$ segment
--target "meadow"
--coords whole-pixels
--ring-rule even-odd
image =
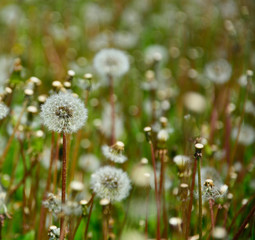
[[[247,0],[112,0],[105,1],[72,0],[0,0],[0,236],[0,240],[180,240],[238,239],[255,240],[255,86],[253,73],[255,66],[255,2]]]

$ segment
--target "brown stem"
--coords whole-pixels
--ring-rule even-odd
[[[147,194],[146,201],[146,210],[145,225],[145,239],[147,240],[148,236],[148,212],[149,206],[148,208],[149,204],[149,198],[150,188],[148,188],[147,192],[146,196]]]
[[[79,130],[77,134],[74,148],[72,159],[72,164],[70,168],[71,168],[70,175],[70,179],[69,177],[70,183],[73,179],[77,163],[78,156],[80,144],[82,136],[82,130]]]
[[[155,194],[157,209],[157,226],[156,239],[159,240],[160,240],[160,204],[158,192],[157,178],[156,171],[156,163],[154,149],[152,141],[150,141],[151,156],[153,165],[154,177],[155,190]]]
[[[115,142],[115,107],[114,90],[114,83],[113,78],[110,74],[108,77],[109,77],[109,81],[110,95],[111,112],[111,144],[112,146]]]
[[[231,223],[229,227],[228,228],[228,232],[229,232],[231,228],[234,224],[237,218],[240,214],[245,208],[250,201],[254,199],[252,198],[255,198],[255,195],[254,195],[252,196],[248,199],[248,200],[246,204],[242,205],[242,207],[238,210],[233,218]]]
[[[212,232],[214,229],[214,214],[213,210],[214,200],[213,199],[209,199],[209,204],[211,219],[211,224]]]
[[[245,227],[250,220],[254,214],[255,210],[255,206],[254,205],[252,209],[246,218],[245,219],[238,231],[235,235],[233,239],[234,240],[240,239],[239,238],[243,231]]]
[[[190,198],[187,217],[187,222],[186,235],[185,239],[188,239],[190,228],[190,223],[192,207],[194,191],[195,183],[196,170],[197,166],[197,162],[198,161],[194,160],[192,176],[192,180],[190,192]]]
[[[55,133],[52,132],[51,143],[51,148],[50,165],[48,171],[48,173],[46,185],[43,196],[44,201],[45,200],[47,196],[48,191],[49,193],[49,188],[51,180],[51,174],[53,161],[55,142]],[[43,229],[45,225],[46,215],[46,210],[42,205],[40,213],[39,229],[38,232],[38,240],[40,240],[42,238],[43,234]]]
[[[11,144],[15,136],[16,131],[17,131],[20,124],[21,119],[25,110],[26,110],[27,102],[25,102],[23,106],[23,108],[20,114],[18,119],[11,136],[10,136],[6,146],[0,159],[0,167],[1,167],[5,159],[10,147],[11,147]]]
[[[67,134],[63,133],[63,153],[62,170],[62,196],[61,194],[62,205],[65,204],[66,196],[66,145],[67,147],[66,140],[66,135]],[[63,240],[64,238],[65,232],[64,219],[65,219],[63,215],[60,220],[60,240]]]
[[[90,221],[91,216],[94,203],[94,198],[95,194],[93,192],[92,197],[90,201],[91,201],[91,204],[88,217],[85,230],[84,235],[84,239],[87,240],[88,229]]]

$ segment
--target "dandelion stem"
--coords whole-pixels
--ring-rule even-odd
[[[199,196],[199,240],[202,240],[202,199],[201,178],[201,162],[199,157],[197,158],[198,174],[198,180]]]
[[[17,131],[21,121],[21,119],[25,110],[26,110],[27,102],[28,101],[26,101],[23,106],[23,108],[20,114],[16,124],[12,133],[8,141],[6,146],[0,159],[0,167],[1,167],[5,159],[10,147],[11,147],[11,144],[15,136],[16,131]]]
[[[63,133],[63,154],[62,171],[62,197],[61,195],[62,200],[62,204],[64,204],[66,199],[65,200],[66,190],[66,149],[67,145],[66,142],[66,135],[67,134]],[[60,220],[60,240],[63,240],[64,238],[65,233],[64,224],[64,216],[62,216]]]
[[[245,227],[252,217],[254,215],[255,211],[255,207],[254,205],[252,209],[246,218],[245,219],[238,231],[234,236],[233,240],[235,240],[239,239],[239,238],[243,231]]]
[[[186,238],[184,239],[188,239],[190,226],[191,213],[192,209],[193,198],[194,194],[195,180],[197,164],[197,161],[195,160],[193,165],[192,180],[190,192],[190,198],[188,210],[187,223],[186,234]]]
[[[51,174],[53,159],[54,154],[55,138],[55,133],[52,133],[51,142],[51,148],[50,165],[48,171],[48,175],[45,190],[43,196],[44,200],[46,197],[47,193],[48,193],[51,180]],[[43,228],[45,224],[46,214],[46,209],[43,207],[41,207],[40,216],[39,228],[38,235],[38,240],[40,240],[42,236],[43,232]]]
[[[108,75],[109,80],[110,96],[111,112],[111,144],[112,146],[115,142],[115,109],[114,92],[114,84],[113,77],[110,75]]]
[[[91,204],[88,217],[87,221],[84,235],[84,239],[87,240],[88,230],[89,225],[91,216],[94,203],[94,199],[95,195],[93,192],[90,202],[91,202]]]
[[[214,229],[214,214],[213,210],[214,200],[213,199],[209,199],[210,214],[211,216],[211,224],[212,232]]]
[[[150,143],[151,154],[153,166],[154,176],[155,191],[155,195],[157,208],[157,235],[156,233],[157,238],[155,239],[160,240],[160,204],[158,190],[157,178],[156,171],[156,165],[154,149],[152,141],[148,142]]]

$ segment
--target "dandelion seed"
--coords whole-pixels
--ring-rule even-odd
[[[51,96],[46,100],[45,104],[42,105],[41,110],[41,118],[43,119],[43,123],[47,126],[49,130],[56,132],[72,133],[75,132],[83,126],[86,121],[87,117],[87,110],[84,105],[80,99],[76,98],[70,93],[58,93],[60,94],[55,94]]]
[[[96,171],[91,177],[91,187],[96,194],[101,198],[105,198],[110,200],[111,201],[120,201],[128,196],[130,191],[131,187],[130,181],[126,173],[119,169],[113,167],[107,166],[105,166]]]
[[[124,154],[123,156],[124,147],[124,143],[120,141],[118,141],[112,146],[110,146],[104,145],[102,148],[103,155],[108,159],[114,162],[119,163],[124,163],[127,159],[127,158]]]
[[[208,64],[207,65],[205,71],[207,77],[213,82],[217,84],[223,84],[227,82],[230,78],[232,73],[232,68],[230,64],[224,59],[220,59],[218,60],[217,60]]]
[[[129,69],[129,61],[127,55],[123,52],[119,50],[109,48],[111,49],[104,49],[97,53],[94,59],[94,66],[96,70],[100,75],[105,76],[110,75],[114,77],[119,77],[125,74]]]
[[[9,108],[3,103],[0,103],[0,120],[1,120],[7,116],[9,112]]]

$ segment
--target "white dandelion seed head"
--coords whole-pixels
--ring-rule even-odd
[[[42,105],[41,109],[41,113],[40,115],[43,121],[44,125],[48,127],[49,130],[56,132],[72,133],[77,131],[83,126],[87,119],[87,110],[81,100],[75,97],[70,93],[64,93],[60,92],[62,93],[55,94],[47,98],[46,102]]]
[[[190,157],[183,155],[176,155],[173,159],[174,163],[176,164],[179,169],[185,169],[186,167],[191,161]]]
[[[132,168],[131,175],[132,182],[136,185],[140,187],[146,187],[150,186],[151,176],[152,174],[153,176],[153,170],[149,165],[145,164],[146,165],[139,165],[141,164],[137,165]]]
[[[156,61],[161,62],[166,62],[168,59],[168,54],[167,50],[164,46],[158,45],[152,45],[148,47],[147,47],[145,51],[145,62],[148,64],[152,64]]]
[[[223,84],[227,82],[230,78],[232,73],[232,68],[228,61],[227,61],[224,59],[219,59],[217,60],[212,62],[206,65],[205,72],[205,73],[208,78],[208,79],[217,84]]]
[[[79,167],[84,171],[94,172],[95,171],[100,167],[100,163],[98,157],[97,159],[96,155],[92,154],[83,154],[85,155],[81,155],[79,159]]]
[[[202,192],[202,196],[203,200],[207,201],[211,199],[214,200],[218,198],[224,198],[227,194],[228,190],[228,186],[223,184],[221,178],[219,174],[214,168],[209,167],[205,167],[201,169],[201,174]],[[196,192],[196,196],[198,197],[198,195]]]
[[[102,152],[105,157],[110,160],[116,163],[124,163],[127,159],[128,158],[124,155],[123,154],[124,148],[124,144],[122,142],[118,142],[112,146],[108,146],[106,145],[102,146]],[[122,145],[123,147],[123,148],[121,147]]]
[[[166,142],[167,141],[169,137],[169,133],[167,129],[162,129],[158,132],[157,137],[157,138],[159,141]]]
[[[245,146],[248,146],[255,142],[255,132],[254,128],[248,125],[243,125],[240,130],[238,141],[241,144]],[[238,133],[238,128],[234,128],[232,132],[232,139],[236,140]]]
[[[184,104],[187,109],[193,112],[200,113],[201,113],[205,110],[206,106],[206,100],[204,96],[198,93],[194,92],[189,92],[184,95]]]
[[[131,184],[127,174],[120,169],[108,166],[105,166],[96,171],[91,177],[91,187],[96,194],[98,196],[101,198],[105,198],[110,200],[111,201],[120,201],[128,196],[131,188]]]
[[[54,225],[51,225],[49,228],[48,237],[49,235],[49,240],[59,240],[60,236],[60,228],[58,228]]]
[[[3,103],[0,103],[0,120],[1,120],[7,116],[9,112],[9,108]]]
[[[119,77],[125,74],[129,69],[129,61],[127,56],[123,51],[111,48],[106,48],[108,49],[103,49],[97,53],[93,61],[94,67],[99,74],[103,76],[110,75],[114,77]]]

